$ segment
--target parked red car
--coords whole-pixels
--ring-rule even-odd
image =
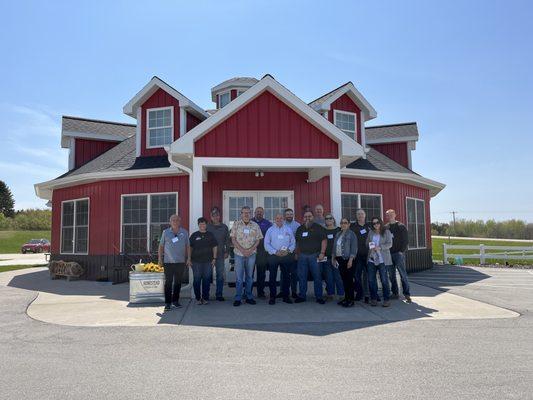
[[[28,252],[36,253],[49,252],[50,252],[50,243],[48,240],[44,239],[31,239],[21,247],[21,252],[24,254]]]

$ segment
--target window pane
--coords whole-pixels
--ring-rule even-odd
[[[88,225],[89,211],[89,201],[87,200],[81,200],[76,202],[76,217],[75,215],[76,226],[84,226]]]
[[[417,231],[416,218],[416,207],[415,200],[411,199],[406,199],[407,209],[407,218],[408,240],[410,248],[417,248],[417,236],[416,229]]]
[[[151,224],[150,229],[150,245],[151,253],[156,253],[158,249],[159,243],[163,230],[169,227],[169,223],[162,223],[160,224]]]
[[[156,146],[162,146],[167,145],[172,143],[172,130],[171,126],[166,128],[153,128],[149,129],[149,147]]]
[[[424,201],[416,201],[416,211],[417,227],[417,231],[418,247],[426,247],[426,235],[425,212],[425,205]]]
[[[276,214],[280,213],[283,214],[283,212],[288,206],[288,196],[268,196],[264,198],[264,218],[270,221],[274,220]]]
[[[367,221],[370,221],[373,217],[377,217],[382,218],[381,201],[381,196],[373,195],[365,195],[361,194],[361,207],[366,213]]]
[[[146,226],[145,224],[141,225],[123,225],[123,245],[124,253],[129,254],[143,254],[147,253],[146,244],[147,237]]]
[[[342,212],[342,216],[347,218],[352,222],[356,220],[356,211],[358,207],[358,194],[342,194],[341,196]]]
[[[356,124],[355,119],[355,115],[339,112],[335,112],[335,123],[337,127],[345,132],[349,137],[354,138],[355,136],[355,128]]]
[[[73,201],[71,202],[67,202],[63,203],[63,208],[62,223],[63,227],[72,226],[74,225],[74,203]]]
[[[147,196],[143,195],[144,196],[127,196],[123,198],[123,208],[124,212],[123,217],[123,224],[132,223],[146,223],[147,211]]]
[[[230,94],[228,91],[227,93],[221,94],[219,96],[219,108],[221,108],[228,104],[230,101]]]
[[[88,227],[86,226],[84,227],[77,227],[76,230],[76,235],[75,252],[78,253],[86,253],[88,248]]]
[[[151,128],[169,127],[172,125],[171,118],[171,109],[167,109],[163,110],[159,110],[149,111],[148,123],[148,127]]]
[[[163,223],[168,224],[170,216],[176,213],[176,194],[167,194],[163,195],[151,195],[151,223]]]
[[[73,237],[74,229],[71,227],[63,227],[62,229],[62,233],[61,252],[64,253],[72,253],[73,251]]]

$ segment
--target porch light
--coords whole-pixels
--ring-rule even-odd
[[[255,174],[256,177],[262,177],[264,176],[264,172],[262,171],[256,171]]]

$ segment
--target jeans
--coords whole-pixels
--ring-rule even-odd
[[[292,255],[289,255],[282,257],[274,255],[269,255],[268,259],[269,263],[269,283],[270,299],[276,299],[277,284],[276,280],[277,276],[278,265],[281,271],[281,291],[283,298],[289,298],[289,290],[290,282],[289,271],[293,261]]]
[[[209,294],[212,277],[212,266],[211,262],[193,262],[192,268],[193,270],[193,285],[196,301],[201,299],[208,300],[209,298]]]
[[[291,256],[291,264],[289,268],[289,276],[291,292],[293,296],[297,294],[298,278],[298,273],[297,262],[294,258],[294,256]]]
[[[377,265],[368,261],[368,278],[369,282],[370,296],[372,300],[377,300],[378,296],[378,290],[376,273],[379,272],[382,288],[384,302],[390,300],[390,295],[389,280],[388,275],[387,268],[384,263]]]
[[[355,272],[354,270],[355,278],[355,290],[356,294],[354,299],[358,301],[365,297],[369,297],[370,290],[369,292],[368,274],[367,259],[367,255],[357,255],[354,261],[355,265]]]
[[[352,263],[352,267],[348,269],[348,261],[341,257],[337,257],[336,260],[338,262],[339,268],[338,267],[339,274],[342,278],[343,286],[344,284],[345,299],[348,301],[354,301],[354,277],[355,267]]]
[[[236,277],[236,286],[235,301],[241,301],[242,297],[243,289],[243,281],[245,284],[245,290],[246,298],[250,300],[253,299],[252,289],[253,285],[253,274],[256,256],[255,252],[252,256],[246,257],[235,254],[235,265],[234,265]]]
[[[402,252],[391,253],[391,255],[393,264],[388,266],[389,276],[391,283],[391,290],[394,295],[399,295],[399,289],[396,274],[396,268],[400,275],[401,282],[402,286],[403,296],[410,296],[410,290],[405,263],[405,254]]]
[[[340,273],[339,268],[335,268],[332,263],[329,257],[327,262],[325,262],[323,268],[325,277],[327,294],[331,296],[336,293],[340,296],[344,296],[345,292],[345,287],[343,284],[343,280]],[[352,274],[352,281],[353,279],[353,272]]]
[[[221,297],[223,296],[223,292],[225,273],[225,259],[223,258],[217,258],[215,266],[216,276],[216,297]]]
[[[266,271],[269,267],[268,254],[265,250],[261,250],[258,248],[256,255],[256,287],[257,295],[264,295],[264,289],[266,285]]]
[[[322,299],[322,294],[323,290],[322,285],[322,263],[317,262],[318,253],[310,254],[306,254],[300,253],[298,256],[297,266],[299,282],[299,297],[306,299],[307,291],[307,281],[308,273],[310,270],[314,283],[315,299]]]
[[[165,283],[164,287],[165,297],[165,303],[169,304],[172,302],[178,302],[180,296],[181,284],[183,273],[185,269],[185,263],[165,263],[164,266]]]

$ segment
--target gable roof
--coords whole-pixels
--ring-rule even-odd
[[[201,119],[204,119],[210,117],[208,113],[174,88],[155,75],[124,107],[123,108],[123,112],[129,116],[136,117],[137,108],[141,105],[154,93],[160,88],[179,101],[180,107],[183,106],[185,109]]]
[[[367,144],[406,141],[417,141],[419,137],[417,122],[409,122],[407,123],[393,124],[374,126],[365,127],[366,140]]]
[[[376,171],[393,172],[412,173],[418,175],[411,170],[405,167],[378,151],[373,148],[369,148],[366,159],[359,159],[349,164],[346,168],[357,169],[375,170]]]
[[[364,150],[361,145],[349,137],[337,127],[315,111],[308,105],[273,78],[272,76],[267,74],[257,83],[217,112],[171,144],[169,152],[173,158],[177,159],[182,158],[189,161],[194,152],[194,142],[214,128],[261,94],[266,91],[270,92],[330,138],[340,145],[339,152],[343,165],[357,158],[364,156]]]
[[[332,103],[343,95],[346,94],[356,103],[363,113],[365,122],[366,121],[377,117],[377,112],[360,92],[356,88],[352,82],[350,81],[329,92],[313,101],[309,103],[309,106],[319,112],[325,111],[329,111]]]
[[[129,137],[135,135],[136,129],[136,125],[127,123],[115,122],[77,117],[69,116],[63,116],[62,119],[61,146],[65,148],[69,147],[69,137],[86,138],[99,140],[122,141]]]

